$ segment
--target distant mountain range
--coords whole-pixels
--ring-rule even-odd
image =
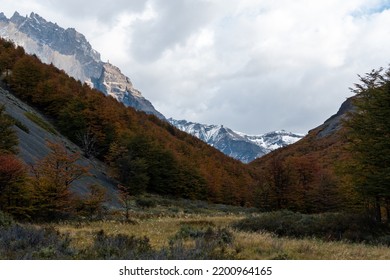
[[[260,135],[246,135],[246,134],[234,131],[222,125],[208,125],[190,122],[183,120],[178,121],[171,118],[167,120],[173,125],[183,131],[195,136],[229,156],[239,160],[245,163],[248,163],[274,150],[291,144],[301,139],[305,135],[291,133],[284,131],[276,131]]]
[[[100,55],[90,44],[83,35],[72,28],[65,29],[52,22],[47,21],[38,15],[34,13],[24,17],[16,12],[9,20],[4,14],[0,12],[0,37],[7,39],[24,48],[27,53],[36,55],[45,63],[51,63],[76,79],[86,83],[107,95],[111,96],[126,105],[156,116],[161,119],[166,120],[165,116],[156,110],[150,101],[143,97],[140,91],[134,88],[129,78],[124,75],[119,68],[109,63],[101,61]],[[237,132],[223,126],[199,124],[183,120],[177,120],[169,119],[168,121],[179,129],[195,136],[229,156],[246,163],[250,162],[276,149],[293,143],[301,139],[303,135],[280,131],[276,131],[257,136],[252,136]]]

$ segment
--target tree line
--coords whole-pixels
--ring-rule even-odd
[[[146,192],[192,199],[200,199],[212,202],[244,205],[250,201],[254,179],[245,165],[224,155],[196,138],[178,130],[168,123],[152,115],[137,111],[118,102],[114,98],[105,96],[100,92],[72,78],[53,66],[41,63],[37,57],[25,54],[22,48],[18,47],[7,41],[0,40],[0,73],[3,73],[2,79],[11,92],[46,115],[60,132],[80,147],[85,157],[96,157],[111,167],[111,176],[115,177],[132,195]]]
[[[28,220],[49,221],[67,218],[74,215],[86,216],[91,218],[99,214],[103,209],[103,204],[106,200],[105,190],[102,187],[95,185],[88,186],[90,193],[82,197],[77,195],[71,191],[71,184],[84,176],[88,176],[88,168],[77,163],[80,157],[77,153],[73,154],[67,151],[64,145],[47,142],[51,151],[48,155],[31,166],[27,166],[16,156],[18,140],[15,132],[13,128],[14,122],[12,118],[5,113],[5,107],[0,105],[0,207],[0,211],[6,212],[21,220]]]
[[[388,221],[390,216],[390,195],[389,180],[390,168],[389,119],[390,73],[382,69],[366,74],[353,89],[355,110],[350,113],[343,123],[343,128],[338,132],[321,140],[317,139],[314,131],[296,144],[276,151],[249,165],[245,165],[224,155],[213,148],[151,115],[136,111],[71,78],[53,66],[42,64],[36,57],[26,55],[22,48],[0,39],[0,72],[3,80],[13,93],[48,116],[59,131],[79,146],[86,157],[95,157],[104,161],[110,168],[111,175],[120,181],[121,191],[130,195],[141,194],[147,192],[184,198],[205,200],[215,203],[222,203],[245,206],[255,206],[265,211],[287,209],[305,213],[314,213],[344,211],[365,211],[378,221]],[[2,154],[1,161],[5,169],[14,194],[4,195],[6,188],[2,184],[2,205],[18,208],[12,195],[27,196],[26,192],[16,191],[23,185],[19,181],[23,179],[22,164],[14,155],[17,138],[12,132],[9,119],[3,116],[0,125],[3,135],[0,139]],[[32,174],[37,178],[47,178],[35,184],[36,190],[44,190],[45,185],[57,186],[55,182],[43,183],[52,180],[49,175],[42,176],[45,163],[40,161]],[[35,197],[47,197],[35,193]]]
[[[278,150],[256,161],[252,165],[261,179],[257,191],[259,196],[263,201],[258,204],[269,209],[287,209],[305,213],[314,213],[342,211],[365,214],[378,222],[390,222],[390,69],[386,70],[381,68],[359,77],[359,81],[351,89],[355,96],[351,100],[353,109],[346,113],[341,121],[341,128],[336,132],[325,137],[318,137],[322,127],[312,130],[305,138],[294,145]]]

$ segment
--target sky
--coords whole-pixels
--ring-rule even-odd
[[[390,0],[177,0],[17,0],[0,0],[0,10],[10,17],[16,11],[23,15],[33,12],[65,28],[72,27],[84,35],[91,44],[101,55],[103,60],[118,66],[131,80],[134,86],[165,116],[208,124],[219,124],[247,134],[259,134],[282,129],[298,133],[304,133],[321,124],[337,111],[343,101],[352,94],[349,88],[359,81],[358,76],[381,67],[388,67],[390,60]]]

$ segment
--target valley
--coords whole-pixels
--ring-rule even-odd
[[[347,99],[336,113],[306,135],[276,131],[257,136],[237,132],[221,125],[207,125],[181,120],[167,119],[137,90],[118,67],[101,61],[100,56],[82,35],[73,29],[64,29],[34,14],[23,18],[17,13],[10,19],[0,15],[0,56],[0,258],[15,259],[389,259],[390,232],[389,139],[390,70],[378,69],[366,74],[352,90],[355,96]]]

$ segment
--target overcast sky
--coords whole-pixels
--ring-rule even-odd
[[[342,102],[352,94],[348,88],[358,81],[357,74],[363,74],[379,67],[387,67],[390,62],[390,0],[178,0],[0,0],[0,8],[9,18],[15,10],[24,15],[34,12],[65,28],[72,27],[85,35],[95,49],[102,54],[102,59],[120,67],[123,73],[130,77],[134,85],[164,116],[210,124],[222,124],[235,130],[251,134],[257,134],[283,129],[294,132],[304,133],[320,124],[337,111]]]

